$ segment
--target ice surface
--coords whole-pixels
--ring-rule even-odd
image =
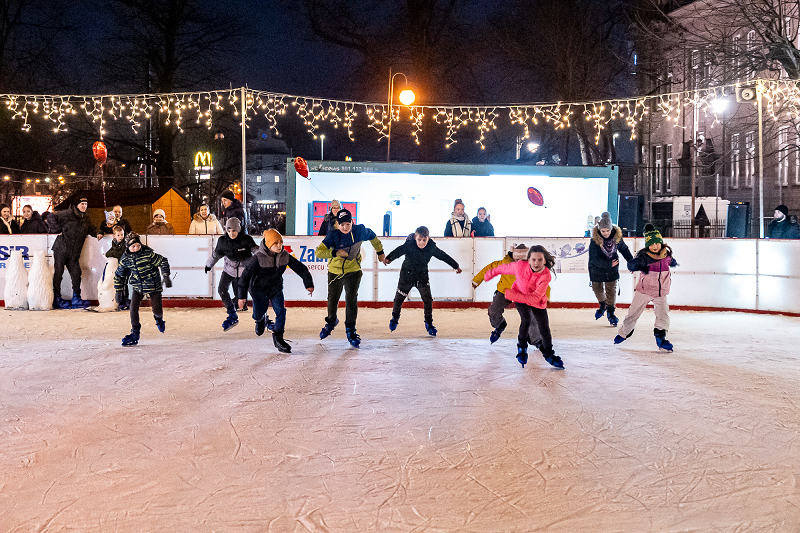
[[[652,334],[653,311],[645,311],[632,338],[617,347],[611,343],[616,331],[589,310],[550,310],[556,350],[567,369],[554,371],[534,350],[524,370],[515,360],[516,311],[507,310],[510,326],[501,340],[490,346],[488,321],[484,310],[433,310],[439,337],[426,336],[420,309],[405,309],[396,332],[388,332],[389,309],[360,309],[361,350],[348,347],[342,323],[326,341],[317,339],[325,310],[289,308],[286,336],[293,341],[293,354],[278,354],[268,335],[258,338],[248,317],[227,334],[220,329],[226,313],[221,309],[166,309],[167,333],[159,334],[145,309],[141,345],[122,349],[118,342],[129,329],[128,314],[75,311],[0,312],[0,531],[164,532],[445,531],[797,531],[800,526],[800,354],[800,319],[752,314],[673,312],[669,339],[676,345],[674,354],[658,353]]]

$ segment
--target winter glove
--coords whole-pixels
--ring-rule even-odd
[[[165,274],[162,279],[163,281],[163,283],[166,288],[170,288],[172,287],[172,283],[170,278],[169,276]]]
[[[638,262],[638,260],[634,258],[633,260],[627,261],[627,269],[632,272],[638,270],[640,270]]]
[[[208,274],[211,270],[211,268],[207,266],[206,265],[204,269],[204,273]]]
[[[124,291],[120,290],[115,292],[115,301],[116,303],[121,305],[125,303]]]
[[[669,265],[670,267],[674,267],[679,266],[679,265],[675,259],[673,258],[672,257]]]

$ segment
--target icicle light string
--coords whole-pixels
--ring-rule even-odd
[[[246,124],[262,113],[270,129],[278,135],[278,117],[294,114],[302,121],[308,132],[316,138],[323,126],[346,129],[349,140],[355,141],[354,125],[356,119],[363,111],[368,127],[377,132],[377,142],[388,138],[389,122],[409,122],[412,126],[410,135],[418,145],[426,116],[445,127],[444,142],[448,148],[458,141],[459,130],[474,130],[478,137],[475,142],[483,149],[486,145],[487,133],[498,128],[497,120],[506,113],[510,125],[519,127],[522,139],[529,139],[535,126],[546,124],[556,130],[568,129],[580,117],[593,128],[595,143],[599,143],[605,130],[613,123],[624,123],[631,131],[631,139],[636,138],[636,128],[652,114],[679,128],[682,114],[690,107],[698,108],[713,125],[719,123],[721,111],[713,105],[715,100],[729,98],[736,92],[734,85],[641,97],[621,98],[596,101],[490,105],[424,105],[408,106],[382,104],[293,95],[244,89],[245,101],[241,101],[242,89],[127,95],[36,95],[0,94],[0,99],[23,131],[30,132],[35,118],[39,117],[53,124],[52,132],[67,132],[69,118],[81,112],[97,127],[101,137],[107,133],[107,121],[124,124],[138,135],[143,122],[151,119],[157,110],[159,120],[183,133],[186,123],[211,129],[215,118],[227,111],[238,117],[244,112]],[[748,84],[757,86],[765,100],[766,113],[777,121],[781,115],[800,119],[800,89],[794,80],[756,80]]]

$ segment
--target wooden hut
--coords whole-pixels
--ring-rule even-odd
[[[153,210],[160,209],[164,210],[167,221],[173,225],[176,234],[188,234],[192,215],[189,203],[174,188],[161,187],[155,188],[105,189],[105,196],[102,190],[90,190],[76,191],[57,206],[54,210],[61,210],[66,209],[80,198],[85,197],[88,201],[88,207],[87,211],[93,223],[98,227],[105,219],[104,211],[111,211],[114,205],[120,205],[123,209],[123,216],[130,224],[134,231],[144,234],[152,219]]]

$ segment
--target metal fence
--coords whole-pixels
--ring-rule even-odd
[[[664,238],[691,238],[691,221],[661,220],[653,220],[651,222],[661,233]],[[725,237],[726,229],[726,220],[711,220],[709,224],[705,225],[695,224],[695,236],[699,238],[718,238]]]

